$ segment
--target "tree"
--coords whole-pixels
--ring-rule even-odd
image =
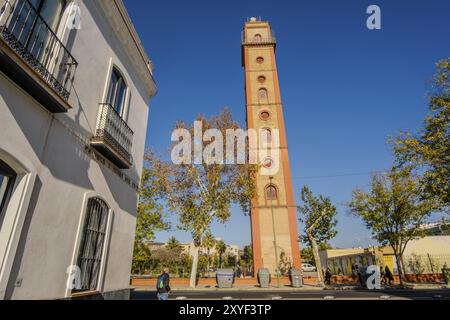
[[[243,255],[241,259],[245,264],[245,277],[247,274],[247,272],[251,271],[249,270],[253,265],[253,257],[252,246],[245,246],[243,251]]]
[[[202,243],[202,247],[206,249],[207,251],[207,260],[208,258],[207,265],[207,273],[209,276],[211,260],[211,256],[210,251],[214,248],[216,243],[216,239],[214,237],[211,232],[207,232],[203,238]]]
[[[170,225],[165,219],[163,212],[163,207],[159,202],[164,196],[162,192],[162,182],[160,179],[160,173],[161,167],[153,161],[154,155],[150,150],[144,158],[145,164],[143,170],[137,215],[135,241],[133,255],[133,273],[139,272],[140,273],[144,271],[141,266],[147,261],[149,261],[151,255],[147,243],[155,238],[155,232],[169,229]]]
[[[180,242],[174,237],[171,237],[168,241],[166,245],[166,247],[168,250],[173,252],[179,255],[180,255],[183,249]]]
[[[203,254],[199,256],[198,268],[203,275],[204,275],[205,272],[207,268],[208,262],[208,257],[205,255]]]
[[[308,187],[304,186],[301,193],[301,200],[303,205],[298,208],[301,215],[300,221],[305,224],[305,235],[301,236],[301,240],[306,243],[311,247],[318,275],[319,285],[324,286],[323,276],[321,263],[319,255],[319,245],[326,243],[337,235],[337,232],[335,228],[337,224],[335,217],[337,213],[336,207],[332,204],[330,199],[322,196],[315,197]]]
[[[216,249],[219,256],[219,268],[222,268],[223,266],[223,255],[226,251],[226,245],[223,240],[218,240],[216,243]]]
[[[375,174],[372,179],[371,186],[371,190],[368,192],[358,189],[353,192],[353,199],[348,205],[351,213],[361,218],[376,240],[383,245],[388,245],[392,247],[397,262],[401,286],[404,280],[404,269],[403,254],[408,244],[412,239],[424,236],[424,230],[420,227],[426,222],[429,217],[439,206],[435,199],[431,198],[424,198],[422,188],[419,182],[409,169],[402,169],[394,168],[386,174]]]
[[[307,246],[303,248],[302,247],[301,254],[302,261],[309,263],[315,264],[314,261],[315,261],[313,251],[311,247],[309,246]],[[332,246],[327,243],[323,242],[321,243],[319,243],[319,251],[322,251],[332,249]]]
[[[190,285],[195,288],[196,283],[199,250],[204,234],[209,231],[212,222],[226,223],[231,215],[230,209],[233,204],[239,204],[244,214],[249,212],[250,200],[256,196],[255,182],[253,178],[259,166],[246,163],[242,164],[229,164],[225,162],[215,161],[207,162],[205,158],[209,160],[219,153],[227,154],[227,147],[234,151],[234,160],[241,159],[243,154],[237,154],[237,148],[239,144],[234,143],[230,146],[221,145],[215,136],[210,139],[197,136],[198,126],[188,126],[180,121],[176,126],[177,132],[188,132],[188,138],[184,134],[178,144],[174,143],[174,151],[181,142],[186,142],[186,146],[194,146],[187,155],[183,147],[183,159],[188,160],[197,159],[197,152],[199,144],[203,153],[202,162],[192,161],[182,161],[181,165],[170,162],[165,164],[165,185],[163,189],[166,195],[168,206],[172,212],[178,215],[178,228],[191,234],[194,246]],[[196,119],[204,133],[214,129],[226,138],[228,130],[236,130],[240,129],[239,125],[233,120],[230,111],[224,110],[218,116],[214,116],[208,119],[201,115]],[[160,163],[164,163],[161,159]]]
[[[424,196],[429,197],[436,197],[440,200],[442,207],[448,207],[450,204],[450,79],[450,58],[440,61],[437,65],[437,72],[433,80],[433,89],[429,99],[429,110],[430,114],[426,117],[423,128],[420,133],[414,136],[410,133],[402,133],[394,142],[394,152],[399,166],[411,166],[419,172],[424,172],[421,177],[420,181],[424,188]]]
[[[237,266],[238,260],[236,256],[231,254],[228,254],[227,256],[226,254],[225,265],[228,268],[233,268]]]

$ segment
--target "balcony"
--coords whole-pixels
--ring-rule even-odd
[[[266,37],[257,36],[252,38],[248,38],[246,37],[244,31],[242,34],[242,45],[245,46],[257,46],[272,45],[276,46],[277,42],[275,37],[272,35],[270,35]],[[273,35],[273,31],[271,31],[272,33]]]
[[[131,152],[133,136],[133,132],[122,118],[110,104],[100,104],[100,107],[95,134],[91,142],[92,147],[98,151],[113,163],[120,169],[128,169],[132,166]]]
[[[45,108],[54,113],[66,112],[70,107],[68,101],[77,66],[77,62],[44,19],[38,12],[29,0],[0,0],[0,71],[26,91]]]

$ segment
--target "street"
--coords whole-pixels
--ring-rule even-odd
[[[170,300],[450,300],[450,290],[446,289],[440,290],[381,290],[377,291],[359,290],[350,290],[298,291],[178,291],[171,293]],[[132,300],[156,300],[156,292],[132,290],[131,297]]]

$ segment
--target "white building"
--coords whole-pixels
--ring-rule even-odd
[[[121,0],[0,0],[0,299],[46,299],[69,298],[81,295],[101,295],[105,298],[127,298],[128,293],[140,177],[142,171],[149,102],[156,92],[151,65]]]
[[[239,259],[239,246],[235,245],[226,245],[226,250],[224,254],[224,256],[233,256]],[[183,252],[190,255],[191,257],[193,256],[194,248],[195,248],[193,243],[188,243],[186,244],[182,244]],[[208,249],[203,247],[202,246],[199,250],[199,254],[207,255],[208,253]],[[209,254],[212,256],[218,254],[216,247],[214,247],[209,250]]]

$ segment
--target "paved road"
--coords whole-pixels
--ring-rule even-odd
[[[450,300],[450,290],[388,290],[382,291],[352,290],[344,290],[332,291],[333,290],[320,291],[233,291],[222,292],[218,291],[178,291],[171,294],[171,299],[176,300],[270,300],[328,300],[385,300]],[[152,300],[156,299],[155,293],[147,291],[132,291],[131,300]]]

